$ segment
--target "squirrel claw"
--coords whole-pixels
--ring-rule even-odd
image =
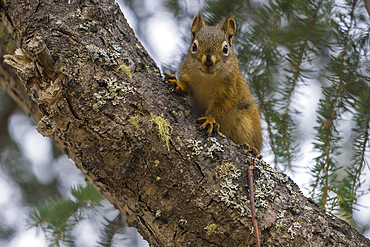
[[[203,123],[200,127],[201,130],[207,128],[207,133],[209,136],[213,133],[212,132],[218,133],[220,125],[219,127],[219,125],[215,120],[213,117],[201,117],[197,119],[196,122],[199,123],[203,122]]]
[[[187,97],[186,93],[181,87],[177,80],[175,75],[166,73],[164,73],[165,78],[164,78],[168,83],[168,87],[171,88],[175,88],[175,92],[184,98]]]
[[[165,77],[165,80],[168,81],[168,86],[171,87],[177,86],[178,84],[177,80],[175,75],[166,73],[164,73]]]
[[[174,79],[176,80],[176,76],[174,74],[164,73],[165,76],[165,80]]]
[[[258,159],[262,159],[262,155],[261,155],[257,157],[258,153],[258,151],[255,147],[251,147],[248,143],[244,142],[246,143],[241,144],[246,146],[246,151],[251,154],[255,157],[260,158]]]
[[[164,73],[165,78],[164,79],[168,82],[168,86],[171,88],[179,85],[178,84],[178,83],[175,75],[166,73]]]

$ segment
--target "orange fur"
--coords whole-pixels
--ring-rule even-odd
[[[178,82],[175,76],[166,73],[166,78],[169,82],[169,86],[174,86],[177,93],[186,98],[187,101],[197,113],[205,116],[197,119],[202,122],[201,129],[209,128],[207,131],[209,135],[215,130],[221,132],[237,144],[248,144],[258,150],[253,151],[258,153],[262,146],[262,137],[258,110],[251,96],[250,90],[239,69],[237,58],[232,48],[232,43],[236,29],[235,21],[231,15],[222,23],[221,28],[206,26],[199,12],[199,14],[194,18],[191,28],[191,41],[192,43],[179,72]]]

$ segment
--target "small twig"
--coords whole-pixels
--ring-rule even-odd
[[[250,195],[251,209],[252,221],[254,229],[256,241],[256,246],[259,247],[260,247],[260,240],[257,222],[256,220],[255,207],[254,198],[253,179],[253,172],[255,160],[255,158],[251,158],[252,161],[249,163],[248,170],[248,179]]]

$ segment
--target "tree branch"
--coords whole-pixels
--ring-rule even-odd
[[[252,223],[248,216],[249,204],[247,190],[246,157],[243,150],[219,135],[208,140],[204,132],[196,130],[195,121],[197,117],[181,98],[168,91],[155,64],[129,27],[117,4],[110,0],[55,1],[47,0],[10,1],[0,0],[1,20],[13,39],[18,49],[15,54],[4,56],[5,61],[17,69],[17,74],[34,103],[32,107],[23,106],[35,120],[40,119],[30,111],[36,107],[43,113],[37,129],[40,133],[51,138],[70,157],[100,192],[125,215],[129,224],[135,226],[147,241],[154,246],[248,246],[256,242],[250,230]],[[254,192],[262,246],[329,246],[335,243],[339,246],[369,246],[369,241],[344,222],[324,210],[302,195],[297,186],[284,175],[274,170],[261,161],[256,161]],[[3,79],[0,83],[18,103],[25,99],[18,80],[14,85]],[[3,64],[0,73],[10,73]],[[12,89],[18,96],[11,95]]]

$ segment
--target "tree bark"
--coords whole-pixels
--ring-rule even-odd
[[[19,80],[14,76],[14,72],[1,62],[0,73],[0,83],[14,100],[25,109],[38,124],[37,130],[45,136],[49,136],[77,165],[100,192],[125,215],[129,225],[135,226],[151,246],[249,246],[255,243],[249,211],[246,155],[242,149],[220,135],[208,139],[203,132],[198,130],[194,120],[198,117],[181,98],[168,90],[162,79],[158,68],[135,36],[116,3],[110,0],[53,1],[49,0],[0,0],[1,21],[12,38],[17,49],[14,55],[4,55],[5,62],[15,67]],[[330,214],[302,195],[297,186],[286,176],[269,167],[265,162],[257,160],[255,172],[255,196],[262,246],[370,246],[370,242],[345,222]],[[25,86],[27,95],[23,94]]]

